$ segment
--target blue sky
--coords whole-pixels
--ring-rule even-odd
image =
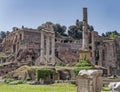
[[[20,27],[23,25],[26,27],[36,28],[43,23],[47,22],[45,21],[50,21],[54,23],[59,23],[67,26],[75,24],[76,19],[82,20],[82,9],[83,7],[87,7],[88,9],[88,20],[89,24],[94,26],[94,29],[100,33],[100,34],[104,32],[116,30],[119,32],[120,32],[120,0],[0,0],[0,30],[3,31],[11,31],[14,26]]]

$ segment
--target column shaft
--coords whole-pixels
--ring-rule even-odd
[[[50,38],[51,37],[47,36],[46,41],[46,59],[48,63],[49,61],[50,52],[49,54],[50,51]]]
[[[51,48],[52,46],[51,50],[52,48],[52,55],[51,53],[52,57],[52,62],[55,62],[55,35],[53,35],[51,39],[52,40],[51,44],[52,44]]]
[[[42,30],[41,33],[41,45],[40,56],[41,54],[40,58],[40,62],[44,62],[44,34]]]

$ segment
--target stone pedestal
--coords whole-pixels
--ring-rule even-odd
[[[89,59],[87,60],[91,61],[91,54],[90,50],[84,49],[80,49],[80,59]]]
[[[102,76],[101,78],[102,74],[102,70],[81,70],[78,75],[77,81],[78,85],[77,92],[101,92],[102,87],[103,85],[102,80]]]

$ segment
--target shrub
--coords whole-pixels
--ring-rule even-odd
[[[4,81],[5,83],[9,84],[9,83],[14,81],[14,79],[10,78],[5,78]]]
[[[59,62],[55,65],[60,66],[66,66],[66,64],[62,62]]]
[[[7,84],[14,85],[26,83],[24,81],[20,80],[17,80],[10,82]]]
[[[93,65],[91,64],[89,60],[84,59],[80,59],[78,63],[77,63],[75,68],[74,69],[75,76],[77,76],[80,70],[83,70],[86,69],[84,70],[93,69]]]
[[[76,67],[75,69],[74,67],[74,72],[75,76],[77,76],[80,70],[86,70],[93,69],[93,67]]]
[[[7,84],[16,85],[17,84],[21,84],[26,83],[22,80],[15,80],[11,78],[7,78],[3,81]]]
[[[4,64],[0,64],[0,67],[4,66],[2,65]]]
[[[76,67],[87,67],[92,66],[89,60],[84,59],[80,59],[78,63],[77,62]]]
[[[37,70],[37,80],[38,82],[40,78],[44,79],[48,77],[50,75],[54,73],[55,72],[51,70],[39,69],[41,70]]]

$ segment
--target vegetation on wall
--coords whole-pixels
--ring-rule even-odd
[[[66,66],[66,64],[62,62],[59,62],[55,65],[58,66]]]
[[[1,67],[4,65],[0,64],[0,68]]]
[[[44,79],[48,77],[50,75],[56,73],[54,71],[46,69],[38,69],[37,72],[37,80],[38,82],[40,78]]]
[[[23,84],[26,82],[22,80],[17,80],[10,78],[5,78],[4,81],[4,83],[12,85]]]
[[[111,31],[104,33],[106,34],[102,33],[103,38],[104,37],[107,37],[111,39],[116,39],[114,38],[120,37],[120,33],[119,33],[115,30],[116,31]]]
[[[76,76],[77,76],[80,70],[83,70],[86,69],[84,70],[93,69],[93,65],[91,64],[89,60],[85,59],[80,59],[78,63],[76,65],[74,69],[74,72]]]

